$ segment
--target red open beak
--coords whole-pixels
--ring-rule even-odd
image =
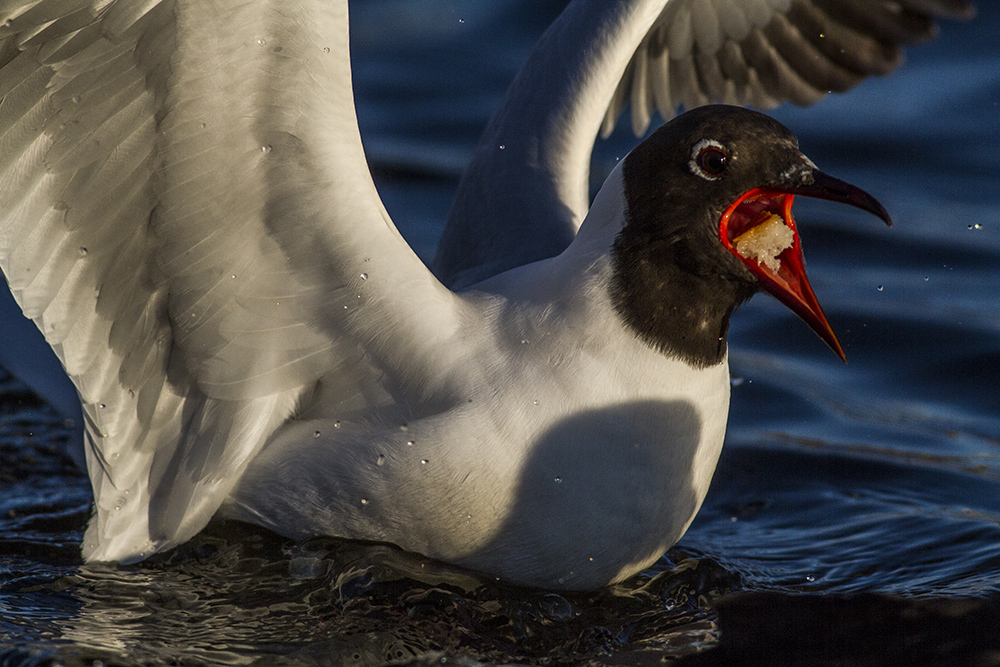
[[[776,186],[756,188],[744,193],[727,208],[720,219],[719,236],[724,246],[758,277],[763,287],[800,317],[846,362],[844,351],[828,322],[808,281],[798,232],[792,213],[792,204],[796,194],[845,203],[872,212],[891,226],[891,219],[880,203],[867,193],[849,184],[814,170],[811,174],[811,182],[793,186]]]

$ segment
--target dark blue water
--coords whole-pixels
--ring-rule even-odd
[[[805,110],[782,108],[773,114],[799,135],[803,149],[825,171],[862,186],[884,202],[897,224],[891,229],[842,207],[802,201],[796,208],[813,285],[849,357],[845,366],[804,325],[776,302],[760,296],[734,315],[731,338],[733,397],[727,445],[705,506],[686,536],[656,567],[619,587],[585,596],[506,588],[378,546],[319,539],[298,545],[244,524],[219,524],[171,554],[131,567],[81,566],[78,545],[89,513],[90,485],[61,451],[70,434],[60,417],[16,380],[0,373],[0,665],[83,664],[377,664],[391,659],[436,662],[635,664],[688,655],[719,656],[718,640],[738,635],[739,622],[761,621],[784,642],[809,636],[801,620],[819,612],[798,606],[818,592],[834,619],[809,624],[832,631],[847,618],[861,625],[845,635],[873,633],[898,605],[944,604],[947,612],[929,626],[995,640],[1000,570],[1000,54],[998,7],[984,4],[975,22],[944,25],[938,42],[908,50],[908,63],[897,73]],[[419,254],[430,257],[460,171],[482,127],[520,63],[560,3],[384,0],[353,5],[356,89],[363,134],[386,206]],[[621,130],[596,151],[594,174],[605,173],[636,141]],[[770,616],[726,594],[763,590],[787,594],[767,602]],[[908,645],[941,645],[928,628],[893,629],[895,639],[916,633]],[[864,592],[893,595],[890,606],[857,597],[834,609],[834,597]],[[886,649],[884,640],[857,655]]]

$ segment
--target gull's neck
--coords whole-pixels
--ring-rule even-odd
[[[467,284],[525,263],[555,256],[567,248],[588,211],[590,158],[593,145],[619,81],[635,50],[662,10],[666,0],[575,0],[566,9],[539,40],[484,131],[460,183],[434,266],[446,284]],[[462,235],[475,233],[481,241],[484,234],[491,238],[471,252]],[[484,183],[499,183],[508,187],[483,187]]]
[[[663,0],[636,0],[629,2],[597,0],[572,2],[538,42],[484,134],[484,141],[509,144],[510,156],[528,157],[527,163],[536,164],[541,176],[550,179],[560,200],[570,206],[577,227],[588,211],[588,180],[590,157],[593,145],[619,81],[638,45],[666,4]]]
[[[629,174],[628,157],[613,170],[596,198],[575,240],[559,258],[580,269],[602,257],[608,257],[606,287],[617,315],[634,334],[657,351],[680,359],[698,369],[720,364],[726,357],[728,327],[732,312],[753,294],[753,289],[741,282],[726,279],[720,274],[698,270],[703,253],[695,241],[683,233],[671,233],[670,213],[681,208],[667,205],[659,198],[651,198],[642,190],[650,184]]]

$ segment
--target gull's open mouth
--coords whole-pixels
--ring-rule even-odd
[[[720,242],[755,275],[763,288],[801,317],[843,360],[845,355],[817,300],[806,275],[799,235],[792,213],[792,205],[796,194],[847,204],[873,213],[890,225],[891,219],[882,205],[870,195],[857,187],[813,169],[807,181],[788,186],[776,185],[749,190],[734,201],[725,211],[719,221]]]
[[[799,247],[798,234],[791,211],[794,195],[758,188],[749,191],[733,202],[720,219],[720,237],[725,247],[748,266],[755,273],[764,269],[776,279],[781,272],[784,256],[789,250],[796,251]]]
[[[722,244],[756,276],[763,289],[774,296],[796,313],[844,360],[844,352],[826,318],[808,281],[799,236],[792,213],[794,195],[766,188],[755,188],[738,197],[724,212],[719,223],[719,234]]]

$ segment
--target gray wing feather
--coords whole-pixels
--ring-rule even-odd
[[[901,61],[899,47],[932,39],[936,17],[958,18],[971,16],[971,5],[961,0],[740,0],[671,0],[640,44],[622,79],[623,91],[609,107],[601,133],[607,137],[628,100],[631,104],[632,128],[639,135],[645,132],[655,110],[668,119],[681,107],[689,108],[716,101],[770,108],[786,100],[802,106],[814,103],[830,92],[844,92],[868,76],[889,74]],[[670,58],[673,67],[650,67],[646,64],[660,58]]]

